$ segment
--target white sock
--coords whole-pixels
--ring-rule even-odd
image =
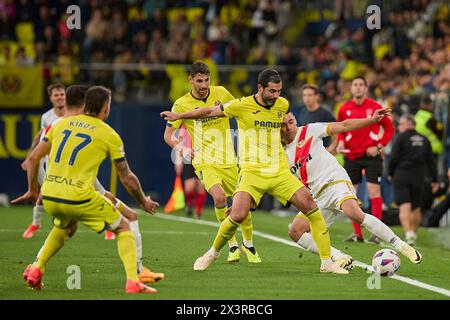
[[[298,239],[297,244],[304,249],[310,252],[312,252],[316,254],[319,254],[318,249],[312,237],[311,233],[307,232],[303,233],[299,240]],[[339,250],[333,247],[331,247],[331,259],[334,261],[346,255],[346,254]]]
[[[363,226],[370,232],[384,241],[396,247],[396,244],[400,238],[394,234],[394,232],[380,220],[373,216],[366,213],[361,226]]]
[[[129,224],[132,232],[134,236],[136,244],[137,261],[138,273],[140,273],[143,271],[142,256],[142,239],[141,234],[139,228],[138,220],[134,220],[136,221],[131,221]]]
[[[41,223],[42,217],[45,211],[43,205],[35,205],[33,208],[33,217],[32,224],[41,226]]]
[[[252,240],[245,240],[244,238],[243,242],[245,247],[249,248],[253,247],[253,244]]]
[[[328,266],[333,263],[332,259],[321,259],[321,268],[324,268]]]
[[[216,257],[218,257],[220,252],[215,251],[214,247],[212,247],[207,251],[212,254]]]
[[[416,232],[412,231],[408,231],[405,233],[405,237],[407,238],[411,238],[416,239],[417,237]]]

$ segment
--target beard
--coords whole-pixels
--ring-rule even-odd
[[[264,103],[266,106],[271,107],[275,104],[276,100],[276,98],[270,98],[263,95],[262,94],[262,99]]]

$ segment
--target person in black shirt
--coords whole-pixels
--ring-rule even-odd
[[[415,129],[415,121],[413,116],[409,115],[405,115],[400,118],[398,125],[399,134],[393,143],[389,165],[389,174],[390,178],[393,182],[394,188],[395,199],[400,211],[399,215],[401,224],[405,232],[405,239],[408,244],[415,245],[417,237],[416,233],[421,223],[422,216],[420,207],[423,191],[425,179],[425,171],[427,166],[432,175],[432,188],[434,192],[438,188],[436,167],[430,143],[426,137],[418,133]]]
[[[323,107],[319,104],[319,100],[320,96],[318,87],[314,85],[310,84],[305,84],[301,89],[304,106],[301,107],[297,115],[297,120],[298,126],[303,126],[310,123],[323,122],[335,122],[336,120],[332,113]],[[335,150],[336,144],[332,140],[330,136],[323,138],[324,147],[331,153],[335,154]]]

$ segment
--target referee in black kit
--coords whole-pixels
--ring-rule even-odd
[[[415,245],[417,237],[416,233],[421,223],[422,216],[420,207],[422,191],[424,186],[426,169],[427,165],[432,177],[432,188],[434,193],[438,187],[437,180],[437,170],[430,143],[426,137],[418,133],[415,129],[415,121],[413,116],[409,115],[405,115],[400,118],[398,125],[399,134],[396,138],[393,143],[389,165],[389,174],[394,186],[395,200],[399,208],[399,214],[400,222],[404,230],[406,242],[411,245]]]

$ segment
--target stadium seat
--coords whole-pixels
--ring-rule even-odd
[[[34,30],[33,25],[31,22],[21,22],[16,25],[16,35],[19,42],[19,43],[23,44],[28,43],[33,43],[35,38]]]
[[[187,20],[190,22],[192,22],[194,21],[196,16],[203,16],[204,12],[204,9],[202,8],[188,8],[186,11]]]

